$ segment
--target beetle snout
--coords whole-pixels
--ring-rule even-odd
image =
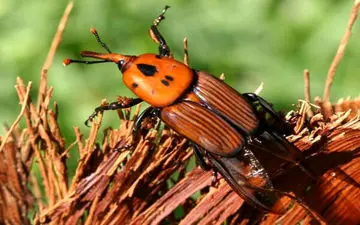
[[[94,58],[101,59],[106,61],[113,62],[117,64],[124,64],[130,60],[131,56],[121,55],[123,54],[111,53],[100,53],[89,51],[83,51],[79,54],[84,57]]]

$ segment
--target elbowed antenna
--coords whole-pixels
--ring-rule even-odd
[[[95,28],[91,28],[90,31],[95,37],[97,41],[108,53],[112,53],[112,52],[106,44],[106,43],[103,42],[100,37],[98,33]]]
[[[68,58],[63,61],[63,65],[66,66],[72,63],[93,64],[109,62],[112,62],[123,65],[126,62],[130,60],[131,56],[126,56],[121,54],[113,53],[111,51],[107,45],[102,41],[98,33],[95,28],[91,28],[90,31],[95,37],[97,42],[109,53],[100,53],[89,51],[83,51],[79,54],[83,57],[87,57],[92,58],[101,59],[103,60],[96,61],[78,60],[70,59]]]
[[[92,61],[80,60],[76,60],[68,58],[67,58],[63,60],[63,65],[66,66],[67,66],[72,63],[76,63],[89,64],[96,64],[100,63],[111,62],[109,61],[104,60],[98,61]]]

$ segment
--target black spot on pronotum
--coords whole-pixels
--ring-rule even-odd
[[[166,75],[165,78],[170,81],[173,81],[174,79],[172,76],[168,75]]]
[[[138,87],[138,84],[134,82],[133,84],[132,82],[132,88],[134,88],[134,89]]]
[[[158,59],[159,59],[163,58],[159,55],[156,55],[154,56]]]
[[[163,80],[161,80],[162,84],[164,84],[165,86],[169,86],[169,82],[166,80],[161,79]]]
[[[153,76],[157,71],[156,67],[152,65],[146,64],[137,64],[137,68],[146,76]]]

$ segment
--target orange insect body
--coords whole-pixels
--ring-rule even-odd
[[[125,65],[125,69],[123,72],[123,81],[127,87],[133,91],[137,96],[154,107],[163,107],[171,104],[177,100],[189,87],[193,81],[193,71],[184,64],[171,58],[165,57],[161,57],[155,54],[144,54],[127,63],[131,65]]]

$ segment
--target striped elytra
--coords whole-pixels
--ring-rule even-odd
[[[235,155],[240,150],[241,150],[245,142],[244,137],[233,127],[226,121],[208,109],[197,103],[184,101],[167,107],[162,108],[160,112],[160,118],[165,124],[201,147],[212,153],[228,157]]]
[[[258,118],[257,118],[253,108],[238,92],[229,86],[219,79],[205,72],[197,71],[198,79],[197,84],[194,89],[195,94],[207,105],[221,114],[233,124],[235,125],[247,134],[250,134],[254,132],[258,126],[259,122]]]

